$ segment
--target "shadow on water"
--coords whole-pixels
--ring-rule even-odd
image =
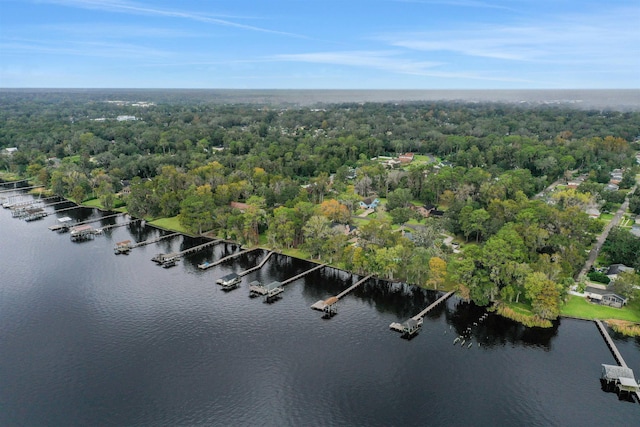
[[[400,282],[390,282],[383,280],[372,278],[354,290],[353,295],[366,303],[381,313],[393,313],[400,319],[407,319],[417,314],[440,297],[438,292],[423,289],[416,286]]]
[[[446,320],[453,328],[456,333],[466,339],[472,337],[483,346],[502,346],[508,343],[540,347],[550,351],[552,339],[557,335],[559,321],[554,321],[552,328],[530,328],[521,324],[486,311],[485,307],[478,306],[473,303],[456,299],[452,308],[445,311]]]

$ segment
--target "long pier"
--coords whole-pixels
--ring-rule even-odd
[[[83,208],[83,206],[79,205],[76,205],[69,207],[53,211],[54,212],[49,212],[48,215],[52,215],[58,213],[64,212],[70,210],[79,208]],[[71,203],[73,203],[72,201]],[[50,206],[49,204],[48,206]]]
[[[431,304],[423,310],[411,318],[411,320],[421,323],[424,316],[438,305],[453,295],[456,291],[451,291],[438,298],[435,302]],[[396,322],[390,323],[390,329],[402,332],[404,331],[403,325]]]
[[[117,213],[119,214],[114,214],[92,219],[79,222],[73,224],[73,226],[75,226],[87,224],[97,222],[102,220],[119,216],[124,215],[123,213]],[[61,211],[56,211],[59,212]]]
[[[368,275],[355,283],[335,296],[329,298],[325,300],[320,300],[310,306],[313,309],[326,312],[331,315],[336,313],[335,304],[343,297],[369,279],[374,275]]]
[[[621,366],[626,368],[628,367],[622,356],[618,350],[615,344],[606,330],[603,323],[597,319],[593,322],[595,322],[597,326],[607,345],[611,351],[617,363]]]
[[[21,180],[6,182],[0,182],[0,185],[16,184],[17,183],[27,181],[32,178],[30,178],[21,179]]]
[[[285,280],[281,282],[282,286],[286,285],[312,272],[322,268],[326,266],[326,264],[320,264],[291,278]]]
[[[175,255],[181,257],[186,254],[196,252],[207,247],[212,246],[221,241],[221,239],[217,239],[205,243],[203,244],[192,247],[179,252],[176,252]]]
[[[270,251],[260,263],[256,266],[239,273],[237,274],[242,277],[254,271],[256,271],[262,268],[267,261],[274,253],[273,251]]]
[[[593,320],[596,324],[599,330],[616,361],[620,366],[624,368],[629,368],[610,336],[603,323],[598,319]],[[640,403],[640,391],[636,391],[635,394],[638,400],[638,403]]]
[[[45,207],[48,207],[57,205],[65,203],[75,203],[68,200],[62,200],[57,202],[49,203],[45,204]],[[48,198],[46,199],[41,199],[43,200],[47,200]],[[56,197],[58,196],[54,196],[52,197]]]
[[[165,235],[160,236],[155,238],[149,239],[145,241],[135,243],[131,245],[132,250],[134,248],[143,246],[155,243],[168,238],[180,235],[180,233],[175,232],[177,233],[172,233]]]
[[[228,260],[233,259],[241,255],[255,250],[259,248],[251,248],[253,249],[248,249],[228,256],[211,263],[207,262],[198,265],[198,268],[205,270],[209,268],[211,268],[220,264]]]
[[[357,282],[348,288],[344,290],[337,295],[336,296],[337,299],[340,299],[352,291],[366,281],[372,277],[374,276],[372,275],[368,275]]]
[[[27,190],[37,188],[43,188],[43,186],[42,185],[38,185],[36,186],[20,187],[11,189],[1,190],[0,189],[0,193],[13,192],[19,190]]]
[[[128,225],[142,220],[140,219],[131,219],[133,220],[126,221],[122,223],[118,223],[109,225],[107,225],[98,229],[99,232],[105,231],[111,229],[119,227],[127,226]]]

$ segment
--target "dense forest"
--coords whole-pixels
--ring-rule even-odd
[[[462,295],[484,305],[498,301],[526,301],[541,319],[554,319],[603,222],[589,217],[589,208],[611,213],[620,206],[640,171],[634,154],[640,149],[640,112],[586,111],[560,107],[525,107],[496,103],[476,104],[431,102],[342,104],[308,107],[159,100],[155,102],[133,96],[120,102],[106,98],[41,95],[21,96],[19,92],[0,93],[0,171],[31,177],[57,194],[80,202],[95,198],[106,210],[125,205],[131,215],[147,218],[177,218],[182,226],[194,234],[208,232],[245,243],[292,251],[360,273],[370,273],[437,289],[455,284]],[[637,239],[624,229],[613,238],[624,239],[625,252],[609,242],[611,260],[640,268]],[[550,194],[542,191],[555,181],[566,184],[580,176],[579,185],[563,185]],[[630,211],[640,215],[640,190],[630,197]],[[614,171],[623,174],[617,189],[607,186]],[[361,216],[375,198],[380,202],[367,217]],[[407,162],[394,161],[407,152],[414,156]]]

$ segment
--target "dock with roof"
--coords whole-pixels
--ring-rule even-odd
[[[403,337],[411,337],[417,334],[423,323],[423,317],[429,312],[441,303],[446,300],[454,294],[454,291],[450,291],[443,295],[423,310],[403,323],[392,322],[389,329],[401,332]]]
[[[249,286],[250,296],[252,297],[263,296],[266,303],[275,299],[280,293],[284,292],[283,284],[281,282],[275,281],[265,285],[258,281],[252,281]]]
[[[333,315],[337,314],[337,302],[343,297],[362,284],[372,277],[372,275],[368,275],[355,283],[335,296],[333,296],[325,300],[320,300],[313,304],[311,308],[316,310],[325,312],[328,317],[332,317]]]
[[[619,366],[602,364],[602,371],[601,380],[606,389],[610,389],[615,392],[620,396],[626,394],[630,396],[635,395],[640,404],[640,385],[636,380],[632,369],[628,367],[621,354],[601,321],[596,318],[595,322],[606,343],[613,355]]]

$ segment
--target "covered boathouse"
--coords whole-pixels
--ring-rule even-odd
[[[406,338],[410,338],[418,333],[423,323],[423,319],[421,318],[416,319],[410,318],[402,324],[402,336]]]
[[[631,368],[621,366],[602,364],[602,374],[601,379],[606,387],[610,389],[614,389],[618,395],[631,395],[640,391],[640,386],[635,379],[633,371]]]
[[[250,296],[264,296],[266,302],[268,302],[273,299],[281,293],[284,292],[284,289],[281,282],[275,281],[270,283],[266,285],[262,285],[259,281],[255,281],[250,284],[249,288],[250,292]]]
[[[70,239],[73,241],[79,241],[92,239],[96,233],[95,229],[89,225],[81,225],[70,228]]]
[[[223,290],[229,290],[237,288],[241,281],[241,277],[235,273],[231,273],[226,275],[219,278],[216,282],[218,284],[222,287]]]

